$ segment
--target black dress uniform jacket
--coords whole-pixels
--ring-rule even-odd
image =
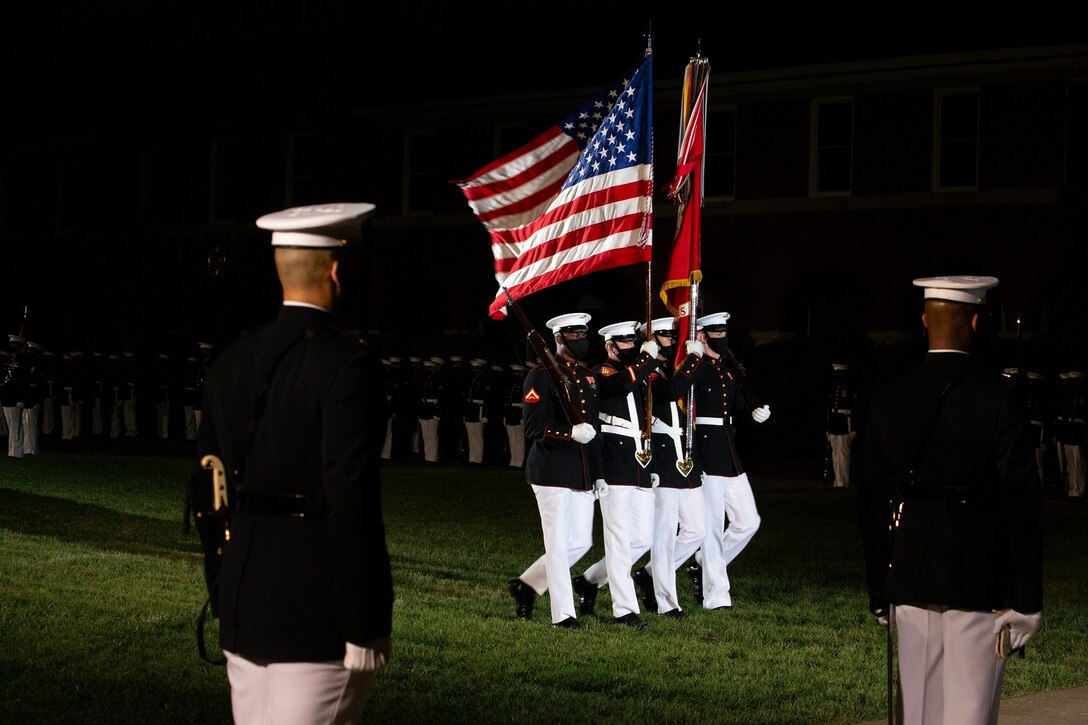
[[[871,610],[880,612],[888,602],[979,610],[1010,608],[1027,614],[1042,610],[1041,492],[1027,418],[1023,383],[974,367],[968,354],[929,352],[922,366],[879,385],[862,411],[860,508]],[[952,380],[959,380],[949,393],[917,469],[914,485],[903,485],[907,468],[915,464],[923,435],[945,387]],[[903,499],[902,516],[892,542],[889,532],[890,501]]]
[[[635,431],[633,436],[601,431],[604,478],[609,485],[632,485],[650,487],[650,469],[641,467],[635,456],[635,451],[641,447],[641,430],[645,425],[645,384],[658,366],[656,359],[641,352],[634,364],[627,367],[611,359],[595,368],[600,399],[601,422]],[[630,421],[631,413],[627,394],[634,392],[635,420]]]
[[[671,427],[673,422],[673,412],[675,407],[678,422],[682,432],[686,425],[686,413],[675,404],[689,394],[694,377],[701,366],[701,357],[689,353],[680,366],[674,370],[668,362],[652,377],[652,409],[654,418]],[[698,446],[693,444],[691,452],[692,467],[686,476],[677,468],[678,455],[676,451],[677,443],[668,433],[654,432],[652,436],[653,452],[653,471],[659,475],[659,485],[668,488],[697,488],[701,486],[701,467]],[[682,436],[679,443],[686,454],[686,441]]]
[[[577,443],[570,436],[573,427],[548,371],[542,365],[527,372],[523,387],[523,423],[525,435],[532,443],[527,453],[526,476],[528,483],[535,485],[563,487],[579,490],[590,490],[595,480],[604,478],[601,450],[599,403],[596,377],[591,369],[581,363],[563,360],[558,360],[559,370],[570,383],[584,420],[597,430],[597,435],[586,445]]]
[[[379,463],[387,415],[379,363],[365,348],[334,326],[331,315],[310,307],[283,306],[274,322],[248,332],[223,351],[210,368],[199,438],[200,455],[215,454],[223,460],[230,480],[237,488],[232,504],[237,506],[218,580],[217,595],[221,648],[249,658],[279,661],[325,661],[342,659],[347,641],[357,644],[390,634],[393,593],[381,511]],[[241,460],[260,389],[280,352],[286,349],[271,378],[265,407],[245,461]],[[284,513],[293,500],[304,516]]]
[[[703,470],[709,475],[728,477],[735,477],[745,473],[735,446],[735,421],[750,412],[745,398],[728,367],[720,358],[714,360],[705,355],[704,361],[695,372],[695,414],[697,418],[706,417],[722,419],[723,425],[696,424],[695,437]]]

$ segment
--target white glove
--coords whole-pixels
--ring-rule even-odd
[[[768,405],[765,405],[752,411],[752,418],[758,423],[762,423],[769,419],[771,412]]]
[[[1024,646],[1029,640],[1041,627],[1041,612],[1027,614],[1023,614],[1013,610],[1009,610],[996,618],[993,627],[994,635],[999,634],[1004,626],[1008,625],[1010,629],[1010,650],[1017,650]]]
[[[570,435],[572,440],[581,444],[587,444],[596,436],[596,430],[590,423],[580,423],[573,426]]]
[[[660,484],[660,478],[659,474],[655,473],[650,474],[651,487],[654,488],[658,487]]]
[[[689,355],[694,354],[699,357],[702,357],[705,353],[705,344],[697,340],[689,340],[685,342],[686,353]]]
[[[387,636],[369,641],[360,646],[346,641],[346,653],[342,665],[347,669],[356,671],[373,672],[379,669],[385,665],[390,655],[391,645],[390,637]]]
[[[640,352],[647,354],[652,358],[656,358],[660,350],[658,343],[652,340],[648,340],[641,345]]]
[[[607,483],[604,479],[596,479],[593,484],[593,491],[597,499],[602,499],[609,494]]]

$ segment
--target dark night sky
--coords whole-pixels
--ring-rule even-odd
[[[1024,9],[958,17],[948,11],[949,4],[821,5],[799,11],[776,4],[633,2],[590,0],[583,2],[394,2],[383,5],[347,0],[247,0],[78,0],[24,4],[10,8],[0,30],[0,62],[6,70],[4,144],[15,154],[70,138],[76,145],[123,134],[152,136],[163,115],[185,106],[199,132],[210,135],[221,118],[240,117],[257,126],[270,98],[281,108],[304,109],[316,94],[335,94],[344,109],[447,98],[587,89],[596,91],[640,59],[649,27],[654,31],[655,81],[680,80],[686,60],[700,48],[716,73],[880,57],[1088,40],[1084,25],[1032,5],[1033,19]],[[5,313],[22,306],[5,299]]]

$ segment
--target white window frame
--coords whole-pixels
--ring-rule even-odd
[[[855,132],[854,115],[855,105],[853,95],[812,98],[810,108],[810,148],[809,171],[809,197],[839,197],[853,195],[853,157]],[[848,189],[819,190],[820,175],[820,152],[822,148],[819,144],[819,113],[821,105],[850,104],[850,137],[848,149],[849,153],[849,180]],[[827,148],[842,149],[842,145]]]
[[[932,192],[947,192],[974,191],[978,190],[980,156],[979,149],[979,133],[981,122],[981,95],[979,87],[969,87],[938,89],[934,91],[933,100],[933,139]],[[965,95],[973,94],[976,98],[975,136],[974,135],[975,150],[974,184],[946,185],[941,185],[942,139],[943,101],[945,97]]]

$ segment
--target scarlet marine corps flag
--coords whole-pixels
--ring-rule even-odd
[[[678,200],[677,227],[666,279],[660,290],[660,296],[670,312],[680,319],[677,349],[679,360],[684,356],[684,341],[688,339],[690,307],[692,292],[701,280],[701,208],[703,204],[703,168],[705,125],[705,106],[710,63],[704,58],[693,58],[686,69],[682,103],[681,136],[676,173],[669,187],[669,196]]]
[[[652,55],[648,54],[640,66],[580,109],[527,145],[487,165],[470,178],[457,183],[473,211],[490,233],[499,291],[489,309],[490,316],[500,320],[506,315],[506,290],[515,299],[576,277],[611,268],[649,260],[652,253]]]

